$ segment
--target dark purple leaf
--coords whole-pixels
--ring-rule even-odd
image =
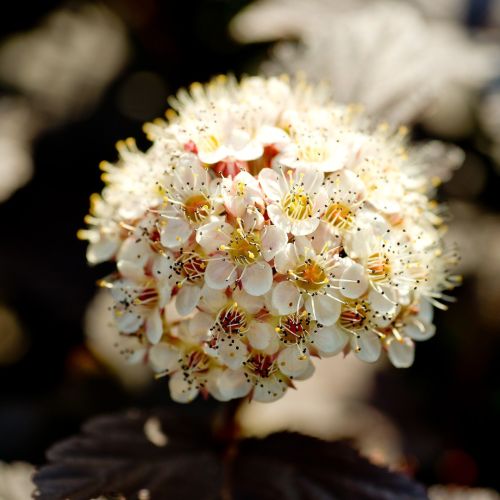
[[[41,468],[35,477],[39,500],[88,500],[102,495],[107,498],[138,499],[140,490],[148,490],[149,499],[202,500],[331,500],[338,499],[381,500],[406,500],[427,498],[424,489],[406,477],[376,466],[363,458],[346,442],[327,442],[293,433],[278,433],[263,439],[233,440],[217,420],[176,414],[170,411],[161,410],[152,412],[138,411],[96,418],[85,425],[81,434],[55,445],[48,453],[49,464]],[[159,424],[160,434],[145,433],[146,422]]]
[[[133,411],[123,415],[104,416],[92,420],[84,426],[82,434],[64,441],[51,448],[47,454],[50,464],[42,468],[37,474],[36,481],[40,491],[38,498],[43,500],[68,498],[76,500],[85,500],[102,495],[123,494],[128,499],[138,498],[138,491],[148,488],[151,499],[169,498],[210,500],[217,499],[222,475],[222,469],[215,450],[203,445],[203,441],[211,433],[196,419],[181,417],[165,411],[158,411],[154,413]],[[156,446],[145,436],[145,423],[151,418],[159,419],[161,430],[168,438],[167,446]]]
[[[251,439],[240,442],[239,452],[232,468],[231,480],[235,499],[240,500],[281,498],[303,500],[320,500],[347,499],[370,500],[403,500],[427,498],[423,487],[404,476],[374,465],[364,458],[345,441],[328,442],[294,433],[283,432],[271,435],[264,439]]]

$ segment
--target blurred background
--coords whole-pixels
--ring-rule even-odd
[[[244,432],[254,436],[286,427],[326,438],[352,437],[374,461],[408,472],[427,485],[449,484],[500,489],[498,466],[500,407],[500,6],[500,0],[235,0],[202,0],[186,2],[111,0],[96,2],[62,2],[46,0],[27,6],[17,1],[0,17],[0,350],[0,462],[44,463],[44,451],[55,441],[76,433],[84,420],[93,415],[134,406],[169,404],[166,380],[155,381],[144,367],[127,367],[119,355],[105,295],[97,291],[96,281],[111,270],[104,265],[91,269],[85,262],[85,244],[75,238],[88,208],[89,194],[102,190],[98,162],[116,159],[114,146],[117,140],[134,135],[141,147],[148,148],[141,124],[163,114],[168,96],[193,81],[203,81],[219,73],[276,73],[304,71],[312,80],[330,80],[338,100],[360,102],[376,119],[412,124],[414,140],[439,140],[447,143],[436,162],[436,176],[452,177],[438,189],[438,199],[447,201],[448,239],[461,247],[464,282],[448,312],[437,312],[437,336],[418,347],[414,367],[401,371],[381,363],[368,366],[351,358],[323,360],[316,375],[273,405],[245,404],[239,418]],[[457,146],[465,152],[463,167],[451,173]],[[194,407],[202,413],[213,403],[197,401]]]

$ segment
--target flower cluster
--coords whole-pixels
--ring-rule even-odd
[[[423,148],[408,146],[405,129],[392,130],[385,124],[374,127],[356,108],[332,103],[327,88],[281,78],[248,77],[240,81],[220,76],[207,85],[194,84],[171,100],[167,120],[148,124],[145,129],[153,145],[145,153],[138,150],[133,140],[118,143],[120,158],[116,165],[103,163],[105,187],[101,195],[93,195],[87,229],[79,235],[90,242],[86,256],[91,263],[116,260],[116,272],[102,281],[114,298],[113,314],[120,333],[137,338],[137,348],[124,351],[131,361],[148,361],[159,376],[168,374],[171,395],[176,401],[189,402],[201,392],[222,400],[248,396],[260,401],[271,401],[281,397],[294,381],[310,377],[314,370],[312,359],[350,353],[364,361],[375,362],[384,350],[395,367],[407,367],[413,363],[414,342],[433,336],[432,305],[442,307],[443,291],[457,285],[457,278],[449,274],[457,255],[442,248],[441,209],[428,199],[435,186]]]

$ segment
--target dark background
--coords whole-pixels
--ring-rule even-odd
[[[14,365],[0,367],[0,461],[22,460],[37,464],[43,463],[45,449],[53,442],[76,432],[83,421],[89,416],[134,405],[152,405],[169,400],[165,379],[140,396],[127,394],[90,355],[83,345],[82,317],[96,290],[96,280],[108,272],[105,265],[89,269],[85,260],[85,243],[77,241],[76,234],[88,209],[88,196],[102,188],[97,165],[103,159],[114,161],[116,140],[133,135],[141,146],[148,146],[142,132],[142,122],[163,114],[165,99],[149,102],[141,120],[122,114],[116,98],[129,76],[139,71],[153,72],[163,80],[167,95],[194,81],[205,81],[215,74],[252,72],[266,55],[269,45],[238,46],[227,34],[227,23],[248,1],[213,0],[176,2],[112,0],[107,3],[126,23],[132,48],[128,64],[107,90],[95,109],[86,116],[52,128],[37,139],[34,150],[35,172],[33,179],[0,207],[0,301],[16,312],[30,341],[26,355]],[[455,294],[459,301],[446,313],[437,313],[438,336],[418,348],[415,365],[409,370],[390,369],[379,376],[372,403],[395,420],[405,440],[405,451],[418,479],[427,484],[450,482],[500,488],[498,464],[500,409],[500,330],[489,327],[478,315],[473,273]],[[15,1],[0,17],[0,38],[35,27],[45,15],[63,3],[39,0],[28,5]],[[478,150],[474,136],[459,144],[482,163],[487,179],[480,194],[472,202],[496,214],[500,211],[498,176],[490,160]],[[487,21],[489,1],[475,1],[464,20],[472,29]],[[416,127],[415,137],[427,138],[426,130]],[[16,92],[0,86],[0,95]],[[454,189],[454,197],[460,199],[460,189]],[[207,403],[196,402],[201,412]]]

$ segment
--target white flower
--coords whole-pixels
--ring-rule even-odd
[[[179,249],[177,258],[173,264],[173,270],[175,274],[173,278],[176,288],[175,303],[177,311],[181,316],[188,316],[197,306],[201,297],[202,289],[204,282],[204,277],[207,265],[207,258],[202,248],[196,245]]]
[[[342,168],[347,164],[349,155],[348,146],[343,142],[337,142],[331,137],[320,130],[316,131],[312,135],[309,129],[308,133],[300,134],[296,133],[295,141],[288,144],[279,157],[279,162],[286,167],[295,168],[306,168],[317,169],[324,172],[329,172],[338,170]]]
[[[18,97],[4,96],[0,99],[0,156],[2,160],[0,168],[0,201],[4,201],[16,190],[29,181],[33,172],[32,141],[45,130],[92,112],[93,106],[108,86],[121,70],[127,58],[128,47],[126,26],[111,10],[102,5],[83,4],[74,9],[63,7],[52,12],[35,28],[23,33],[17,32],[2,41],[0,48],[0,81]],[[89,257],[94,255],[90,250]]]
[[[23,500],[31,498],[36,488],[32,480],[32,477],[35,471],[34,466],[23,462],[14,462],[9,464],[0,461],[0,498],[7,500]]]
[[[423,287],[429,274],[429,267],[426,262],[425,255],[421,255],[415,248],[406,232],[401,232],[397,230],[389,230],[382,235],[376,235],[371,227],[362,227],[352,234],[347,251],[355,260],[341,276],[341,293],[348,298],[355,299],[361,296],[369,289],[369,301],[373,303],[378,311],[385,313],[395,309],[396,305],[400,303],[408,303],[408,297],[416,290]]]
[[[177,248],[187,242],[196,227],[208,221],[212,215],[218,211],[220,203],[216,196],[216,192],[219,182],[211,179],[208,172],[194,155],[185,154],[180,159],[172,173],[162,187],[164,191],[167,205],[159,212],[163,220],[160,231],[161,237],[161,243],[168,248]]]
[[[31,151],[31,141],[41,127],[34,110],[22,99],[18,98],[2,97],[0,101],[0,155],[3,159],[0,168],[0,201],[5,201],[19,188],[29,181],[33,173],[33,161]]]
[[[342,268],[342,263],[338,256],[338,248],[329,248],[327,244],[317,253],[306,237],[297,237],[294,243],[288,243],[284,249],[275,257],[275,267],[278,273],[288,276],[288,280],[282,281],[275,285],[272,297],[273,304],[280,314],[288,314],[299,311],[302,305],[311,316],[320,323],[327,326],[334,324],[339,316],[342,301],[336,291],[340,274],[338,270]]]
[[[446,301],[452,301],[455,299],[448,294],[443,292],[445,290],[451,290],[461,284],[462,280],[461,276],[450,273],[451,271],[458,263],[460,259],[456,248],[446,249],[442,246],[434,246],[427,254],[427,267],[428,269],[427,278],[423,284],[421,293],[432,305],[440,309],[446,310],[447,306],[441,302]]]
[[[419,303],[412,305],[396,318],[392,327],[385,341],[385,345],[389,359],[396,368],[406,368],[412,365],[415,357],[415,345],[414,341],[420,341],[430,339],[436,332],[436,328],[432,323],[433,311],[431,303],[425,299],[421,299]]]
[[[338,348],[343,348],[349,345],[351,349],[358,358],[366,362],[376,362],[380,356],[382,350],[382,346],[370,304],[366,302],[354,300],[344,303],[338,324],[335,326],[338,344]]]
[[[128,56],[127,28],[124,22],[111,10],[101,4],[83,4],[75,8],[63,8],[52,11],[35,30],[13,36],[3,42],[0,51],[0,79],[24,93],[34,102],[37,109],[41,109],[53,119],[61,120],[73,118],[75,114],[87,114],[106,88],[122,69]]]
[[[272,315],[267,314],[260,318],[252,319],[249,324],[246,336],[250,346],[254,350],[270,355],[277,353],[280,349],[279,338],[276,334],[276,318]]]
[[[150,279],[145,276],[143,282],[137,282],[126,279],[121,279],[116,281],[111,284],[112,295],[115,301],[114,312],[114,316],[116,324],[120,332],[127,334],[134,334],[139,328],[143,326],[148,340],[154,345],[159,342],[163,334],[162,316],[161,311],[168,301],[170,297],[170,287],[157,288],[155,283]]]
[[[244,363],[248,355],[248,347],[246,341],[246,334],[254,316],[265,307],[263,298],[249,295],[243,291],[235,290],[230,300],[222,293],[205,288],[203,292],[203,298],[200,308],[204,311],[198,315],[204,318],[205,330],[209,335],[208,346],[216,357],[224,364],[232,369],[236,369]]]
[[[390,336],[385,342],[389,359],[394,366],[398,368],[406,368],[412,365],[414,360],[414,342],[410,338],[404,337],[397,338],[396,336]]]
[[[322,215],[321,220],[330,228],[333,233],[337,233],[341,231],[348,231],[352,229],[357,213],[362,207],[364,199],[366,195],[366,187],[358,175],[351,170],[344,169],[329,175],[325,180],[325,189],[328,197],[327,206]]]
[[[324,209],[324,204],[326,197],[326,192],[322,186],[324,178],[322,172],[312,169],[302,169],[290,170],[285,173],[282,169],[276,171],[265,167],[259,174],[259,180],[263,190],[269,202],[267,209],[269,217],[274,225],[286,232],[297,236],[311,234],[319,226],[319,217]]]
[[[120,245],[120,230],[119,226],[113,219],[114,212],[113,208],[104,201],[98,194],[94,194],[91,198],[91,215],[86,216],[86,221],[91,227],[90,229],[80,230],[78,236],[89,241],[86,254],[88,262],[92,264],[96,264],[110,259],[114,256]]]
[[[285,131],[277,127],[275,123],[290,94],[289,88],[277,79],[264,80],[256,78],[248,78],[238,87],[237,81],[221,76],[208,86],[197,84],[191,85],[191,95],[184,91],[179,92],[177,99],[171,99],[170,103],[174,109],[181,111],[179,118],[171,127],[169,132],[181,143],[194,142],[199,158],[203,163],[211,165],[228,159],[244,161],[254,160],[262,156],[265,145],[288,141],[288,136]],[[151,127],[151,132],[160,137],[166,135],[160,130]]]
[[[210,364],[210,357],[201,350],[197,348],[191,348],[182,353],[179,362],[179,370],[174,372],[170,377],[169,382],[169,387],[171,396],[175,401],[185,403],[192,401],[197,396],[200,391],[208,391],[207,387],[208,383],[208,375]]]
[[[213,289],[224,289],[232,285],[239,280],[244,290],[251,295],[260,296],[268,292],[271,288],[273,280],[273,271],[271,266],[268,262],[283,248],[287,240],[287,233],[275,226],[265,225],[262,229],[258,229],[253,226],[247,229],[240,218],[236,228],[228,223],[212,222],[198,230],[197,237],[200,243],[207,251],[214,250],[214,243],[218,243],[218,250],[209,260],[205,274],[206,283]]]
[[[340,339],[337,330],[331,326],[324,326],[317,323],[313,320],[311,315],[304,310],[300,313],[293,313],[279,318],[279,322],[276,329],[280,342],[284,344],[284,348],[280,350],[277,358],[277,362],[282,373],[292,378],[302,377],[310,371],[312,364],[310,358],[311,352],[323,356],[331,356],[336,354],[341,351],[344,346],[343,339]]]
[[[243,218],[251,208],[255,208],[262,209],[264,206],[263,197],[258,180],[248,172],[242,171],[233,178],[227,177],[222,179],[221,188],[223,200],[227,209],[233,216]]]
[[[311,87],[301,80],[248,78],[241,81],[219,77],[204,87],[197,83],[171,101],[177,113],[168,112],[169,122],[158,121],[146,127],[153,146],[142,154],[131,139],[119,144],[120,159],[117,165],[103,164],[107,184],[101,196],[94,195],[88,229],[80,235],[90,241],[88,257],[92,263],[113,259],[117,272],[101,283],[112,291],[114,317],[118,330],[132,340],[124,353],[130,362],[147,362],[158,376],[168,375],[171,395],[175,401],[188,402],[201,393],[223,401],[243,397],[269,402],[281,397],[288,388],[314,374],[313,360],[350,352],[363,361],[375,362],[384,350],[395,367],[408,367],[414,360],[414,340],[424,340],[434,333],[430,311],[450,297],[444,292],[459,282],[450,272],[457,255],[443,248],[439,206],[428,202],[436,190],[427,173],[436,155],[426,147],[408,147],[405,129],[392,130],[388,125],[375,128],[353,108],[332,103],[327,86]]]
[[[472,488],[455,485],[433,485],[428,490],[429,499],[432,500],[498,500],[499,496],[496,490],[484,488]]]
[[[105,290],[100,290],[89,304],[85,314],[84,328],[86,345],[98,360],[106,366],[128,390],[136,391],[144,388],[151,383],[152,373],[145,360],[147,353],[148,342],[144,342],[141,337],[120,333],[110,317],[110,310],[113,306],[113,297]]]
[[[252,399],[263,402],[272,402],[282,397],[288,388],[289,382],[288,378],[280,371],[275,355],[269,355],[256,352],[245,362],[244,373],[248,381],[253,387],[251,395]]]
[[[251,382],[242,369],[234,370],[230,369],[214,368],[211,371],[207,386],[210,393],[213,397],[220,401],[227,401],[232,399],[245,397],[249,394],[252,388]]]
[[[243,128],[234,128],[234,125],[229,119],[224,128],[220,127],[209,135],[205,133],[195,142],[198,148],[200,160],[207,164],[213,164],[228,159],[247,161],[259,158],[264,153],[264,145],[287,140],[286,133],[280,129],[271,127],[261,127],[254,136],[248,131]]]

